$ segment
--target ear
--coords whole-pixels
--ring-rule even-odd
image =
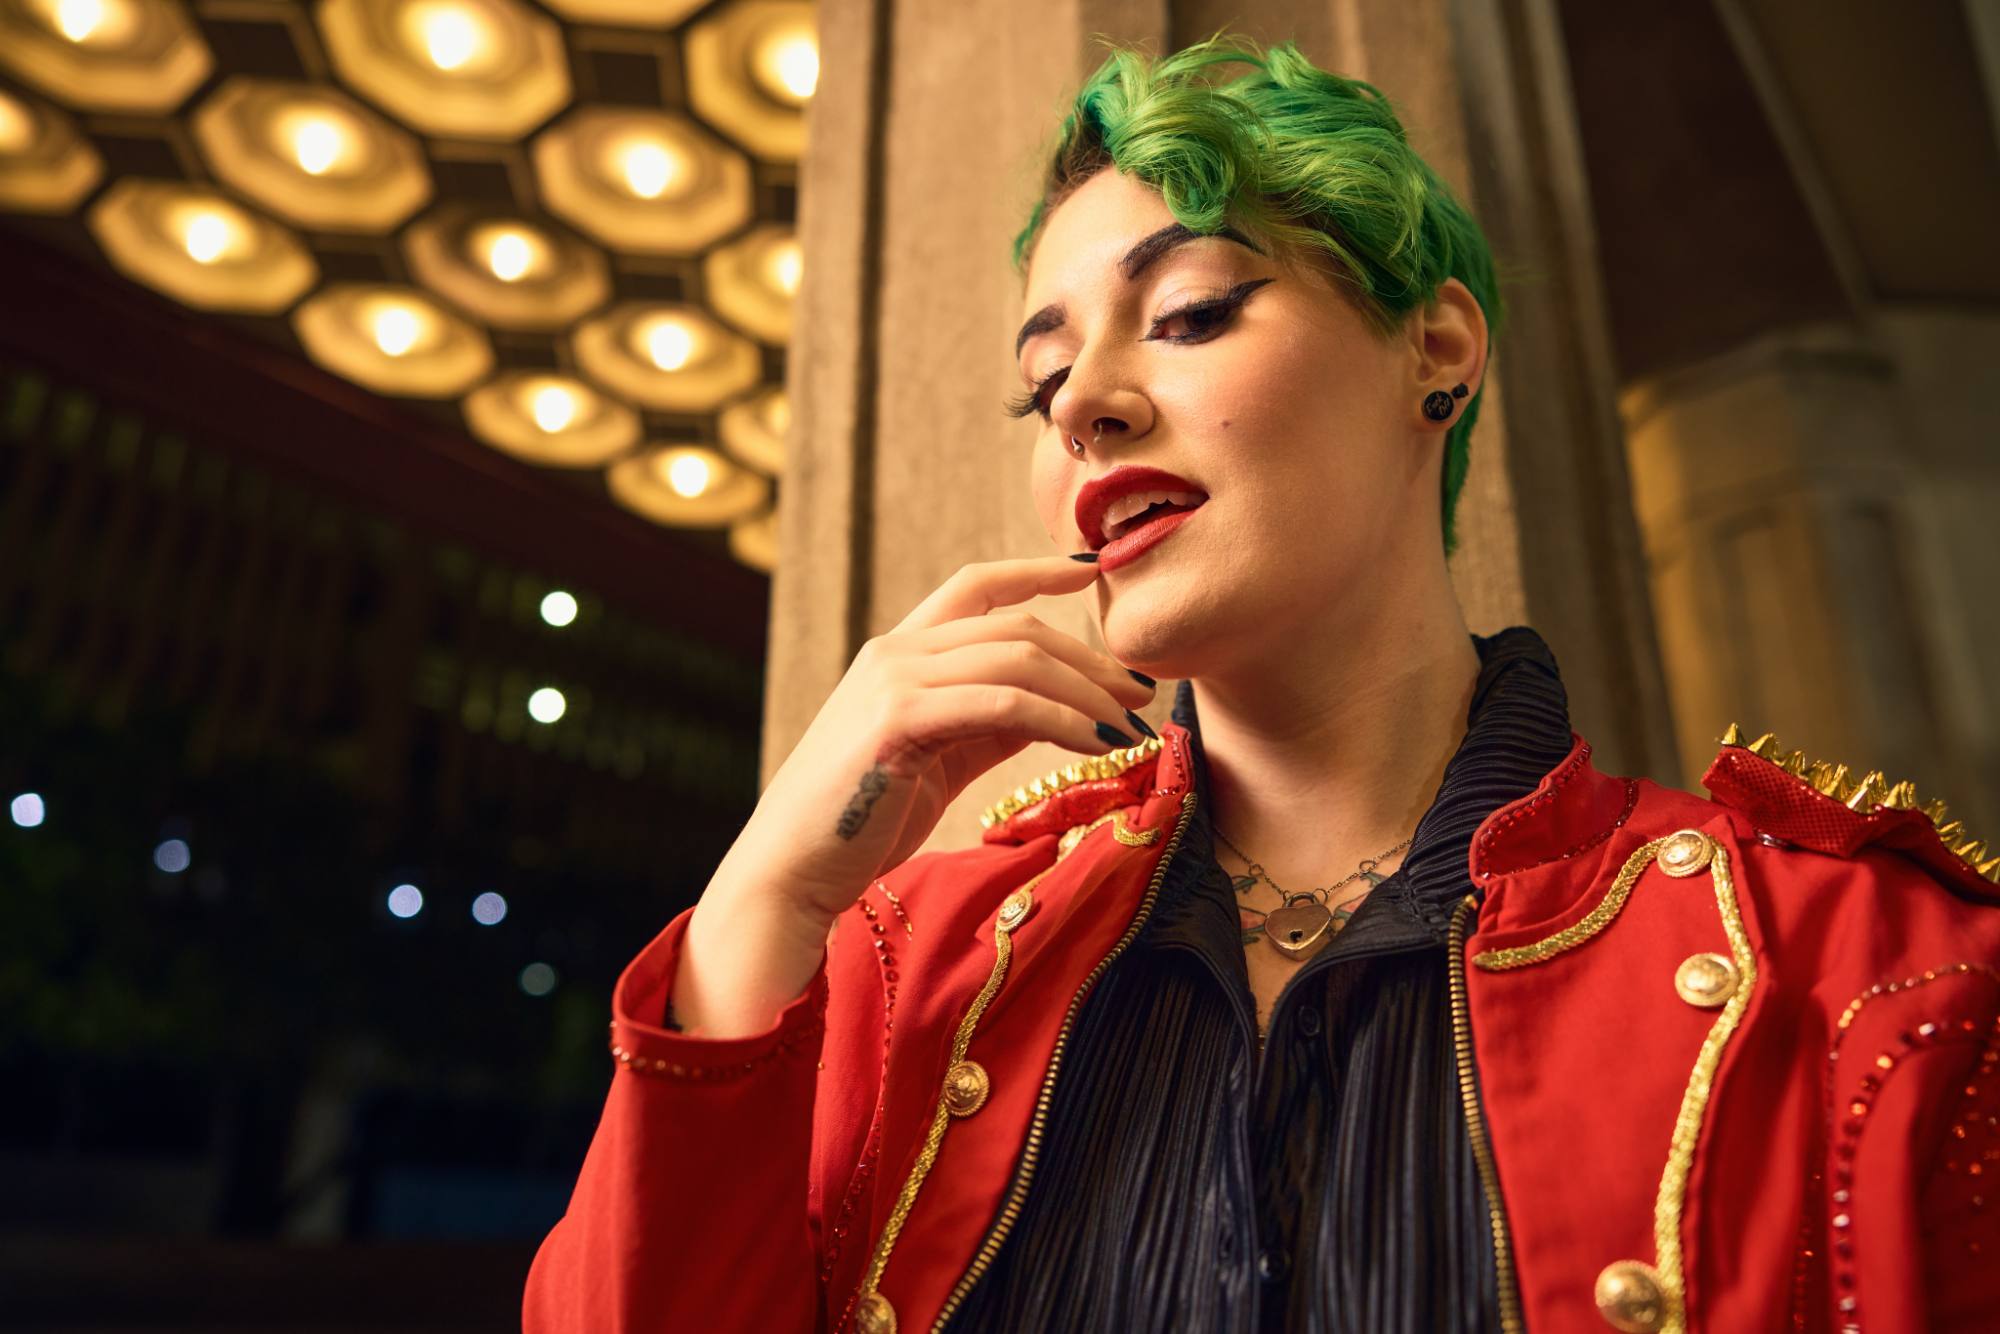
[[[1412,312],[1407,328],[1414,355],[1411,360],[1413,380],[1409,397],[1413,414],[1430,426],[1447,426],[1451,423],[1430,423],[1417,408],[1426,394],[1439,389],[1448,391],[1463,382],[1469,398],[1480,391],[1487,356],[1488,336],[1486,318],[1475,296],[1455,277],[1442,282],[1432,302]]]

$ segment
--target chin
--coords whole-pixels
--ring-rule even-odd
[[[1212,653],[1210,646],[1227,633],[1226,607],[1217,605],[1212,597],[1194,595],[1188,578],[1145,578],[1113,592],[1099,586],[1099,619],[1106,652],[1125,665],[1160,679],[1176,680],[1200,676]]]

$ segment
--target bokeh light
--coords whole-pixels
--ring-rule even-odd
[[[424,895],[414,884],[404,883],[394,887],[387,896],[387,907],[391,914],[402,919],[414,918],[422,909],[424,904]]]
[[[10,813],[15,825],[24,828],[40,827],[46,817],[45,803],[39,793],[25,792],[15,796],[10,803]]]
[[[471,905],[471,914],[476,923],[488,926],[496,925],[506,918],[508,906],[504,897],[496,892],[487,891],[476,896]]]
[[[547,625],[559,628],[568,626],[575,620],[578,610],[578,603],[573,595],[564,590],[554,590],[544,596],[540,604],[540,615]]]
[[[531,996],[538,997],[548,995],[556,986],[558,979],[556,970],[547,963],[538,961],[529,964],[522,969],[519,975],[519,984],[522,991]]]
[[[544,686],[532,692],[527,702],[527,709],[533,720],[546,724],[552,724],[563,716],[566,710],[566,700],[561,691],[553,687]]]
[[[191,863],[191,851],[187,841],[177,838],[169,838],[159,843],[154,850],[153,861],[158,870],[171,874],[177,874],[186,871]]]

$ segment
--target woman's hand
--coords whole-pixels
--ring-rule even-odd
[[[763,795],[740,841],[754,843],[767,874],[776,872],[801,909],[828,922],[853,903],[873,879],[907,859],[926,841],[949,804],[973,781],[1035,740],[1094,755],[1116,748],[1097,732],[1099,722],[1129,734],[1126,710],[1148,702],[1155,693],[1107,655],[1013,607],[1037,595],[1076,593],[1096,580],[1097,566],[1054,556],[965,565],[888,632],[867,642]]]

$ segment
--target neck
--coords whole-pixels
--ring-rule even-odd
[[[1338,879],[1361,862],[1408,838],[1436,795],[1446,766],[1462,739],[1481,663],[1440,560],[1435,586],[1415,597],[1407,587],[1371,606],[1365,627],[1329,620],[1301,636],[1292,624],[1284,647],[1241,661],[1236,670],[1202,677],[1194,682],[1203,750],[1208,763],[1213,824],[1289,891],[1297,892]],[[1385,871],[1400,863],[1400,856],[1384,860]]]

